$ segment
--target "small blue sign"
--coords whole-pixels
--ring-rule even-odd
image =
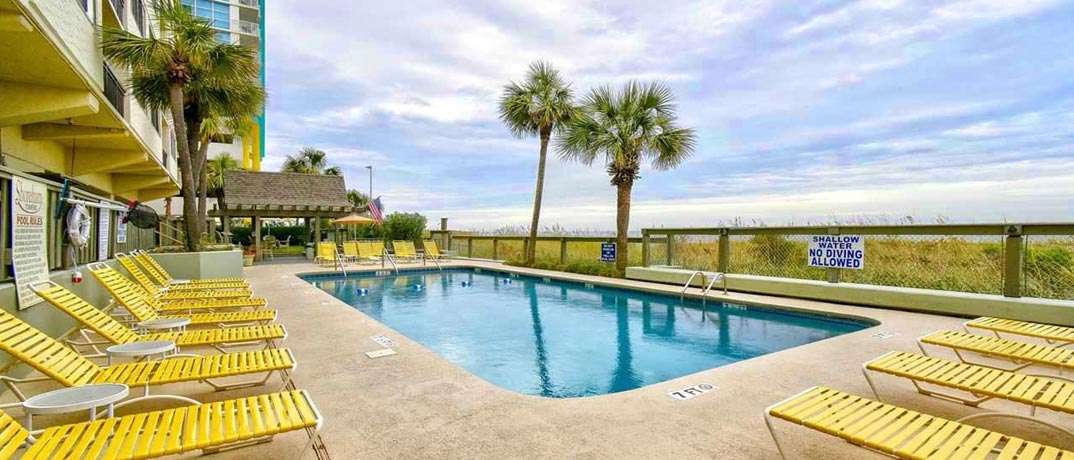
[[[614,262],[616,258],[616,243],[612,242],[606,242],[601,244],[601,255],[600,260],[603,262]]]

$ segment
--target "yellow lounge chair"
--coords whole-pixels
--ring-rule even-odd
[[[148,275],[137,265],[131,257],[121,254],[116,254],[115,258],[134,279],[145,289],[163,300],[174,300],[216,298],[232,298],[251,297],[251,292],[248,287],[232,288],[216,288],[210,287],[194,289],[181,289],[173,290],[161,287],[151,281]]]
[[[55,426],[47,428],[38,436],[34,436],[16,420],[0,411],[0,460],[10,459],[26,440],[35,439],[22,456],[23,460],[73,458],[124,460],[153,458],[200,450],[213,450],[241,445],[280,434],[305,429],[320,430],[323,419],[309,395],[303,390],[295,390],[142,413]]]
[[[976,408],[985,401],[998,398],[1031,406],[1031,415],[1035,415],[1036,408],[1040,407],[1074,415],[1074,381],[1059,377],[1047,377],[1022,374],[926,356],[910,352],[893,351],[864,364],[863,373],[877,400],[881,400],[869,372],[877,372],[909,379],[920,393],[963,403]],[[969,416],[959,421],[965,421],[971,418],[994,417],[1004,417],[1030,420],[1063,432],[1074,438],[1074,433],[1061,427],[1046,422],[1017,415],[994,412],[987,412]],[[926,383],[969,393],[974,399],[922,388],[918,382]]]
[[[963,323],[968,333],[970,328],[976,328],[991,331],[998,337],[1000,332],[1042,339],[1051,344],[1068,345],[1074,343],[1074,327],[1063,326],[1031,322],[990,317],[982,317]]]
[[[149,281],[146,275],[139,270],[132,271],[128,270],[128,272],[140,286],[161,304],[160,310],[188,311],[202,309],[258,308],[264,307],[268,303],[262,298],[252,297],[248,295],[244,297],[240,296],[216,298],[212,296],[210,292],[196,291],[189,292],[184,295],[176,296],[169,292],[161,291],[159,287]],[[123,260],[117,257],[121,264]]]
[[[27,399],[17,384],[51,380],[68,387],[97,383],[116,383],[144,387],[144,394],[115,405],[119,407],[142,399],[168,399],[197,404],[197,400],[177,395],[149,395],[150,386],[184,382],[204,382],[219,391],[267,384],[273,372],[279,372],[284,385],[290,382],[289,371],[295,367],[295,360],[289,349],[279,348],[201,356],[176,356],[161,360],[145,360],[102,367],[56,340],[4,311],[0,311],[0,349],[44,375],[44,377],[16,378],[0,374],[0,380],[9,387],[20,401]],[[215,383],[215,379],[260,373],[266,373],[263,379],[229,383]]]
[[[419,261],[419,256],[416,251],[414,244],[410,241],[400,240],[394,240],[392,244],[394,252],[393,256],[398,261],[404,260],[411,261]]]
[[[359,260],[358,241],[347,241],[343,243],[343,256],[345,261],[357,263]]]
[[[376,250],[372,241],[358,241],[357,245],[359,256],[359,260],[366,260],[372,262],[378,262],[382,260],[383,256],[383,251],[382,246],[380,251]]]
[[[174,279],[168,271],[147,252],[143,250],[135,250],[130,253],[146,270],[157,282],[160,286],[172,288],[199,287],[249,287],[249,281],[241,277],[227,277],[181,280]]]
[[[1057,459],[1067,460],[1074,459],[1074,453],[950,420],[925,414],[824,387],[816,386],[765,409],[765,422],[781,456],[787,458],[772,423],[772,418],[777,418],[837,437],[852,444],[874,450],[900,459],[983,459],[994,451],[999,452],[999,458],[1012,460]]]
[[[375,257],[382,259],[385,256],[386,252],[384,244],[384,241],[380,240],[369,241],[369,249],[371,253],[375,255]]]
[[[184,315],[161,315],[158,311],[161,305],[146,292],[106,264],[98,262],[87,265],[96,280],[106,288],[117,303],[122,306],[139,322],[163,319],[179,319],[184,318],[191,319],[191,326],[208,325],[214,325],[223,326],[231,324],[262,324],[274,322],[277,316],[277,310],[261,309],[250,311],[241,311],[200,313]]]
[[[316,261],[321,265],[335,265],[339,257],[338,248],[334,242],[321,242],[317,244],[317,252]]]
[[[440,251],[437,244],[434,240],[423,240],[422,245],[423,243],[424,257],[427,259],[437,260],[441,260],[445,258],[443,254]]]
[[[60,285],[51,281],[32,284],[31,289],[39,296],[55,307],[61,310],[111,344],[120,344],[155,341],[172,341],[179,347],[190,346],[212,346],[221,351],[226,347],[264,342],[266,347],[275,346],[275,341],[285,339],[287,334],[282,325],[272,325],[190,330],[165,332],[139,333],[118,322],[109,315]],[[86,342],[67,341],[74,346],[87,346],[93,349],[98,357],[104,355],[95,346],[102,343],[92,341],[83,331],[82,335]]]
[[[939,331],[919,339],[918,344],[923,354],[929,355],[922,344],[928,344],[952,349],[962,362],[1000,369],[996,366],[983,363],[974,363],[967,360],[962,356],[963,350],[983,355],[1009,360],[1015,363],[1015,367],[1003,370],[1015,371],[1036,364],[1068,370],[1074,369],[1074,350],[1067,349],[1037,344],[1030,344],[1002,338],[976,335],[958,331]]]

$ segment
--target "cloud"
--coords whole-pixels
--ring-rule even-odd
[[[309,145],[324,149],[346,171],[349,186],[365,186],[367,164],[374,165],[374,190],[391,210],[420,211],[476,229],[528,223],[538,151],[537,138],[514,139],[497,119],[496,102],[504,83],[522,78],[529,63],[540,58],[557,65],[578,96],[599,84],[618,84],[632,79],[665,81],[675,90],[682,124],[696,128],[700,140],[697,153],[678,171],[644,171],[634,190],[634,225],[702,225],[739,216],[779,222],[854,214],[932,217],[941,214],[969,221],[1001,219],[1074,219],[1074,190],[1062,180],[1074,171],[1074,87],[1069,83],[1074,57],[1065,51],[1073,38],[1074,4],[1048,0],[889,0],[777,2],[773,0],[668,1],[655,8],[643,1],[510,0],[371,2],[351,8],[329,0],[268,3],[269,121],[266,168],[278,168],[284,155]],[[586,166],[559,161],[552,151],[547,167],[543,223],[609,230],[613,226],[615,193],[601,164]]]

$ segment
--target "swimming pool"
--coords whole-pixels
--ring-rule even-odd
[[[488,381],[516,392],[551,397],[580,397],[624,391],[870,327],[868,322],[767,308],[709,302],[703,307],[700,301],[640,291],[604,287],[470,268],[439,271],[415,271],[386,276],[366,274],[303,276],[310,283]]]

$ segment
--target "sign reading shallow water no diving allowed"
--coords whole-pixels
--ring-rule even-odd
[[[863,238],[859,235],[812,235],[809,240],[808,253],[808,266],[826,268],[863,269],[865,247]]]

